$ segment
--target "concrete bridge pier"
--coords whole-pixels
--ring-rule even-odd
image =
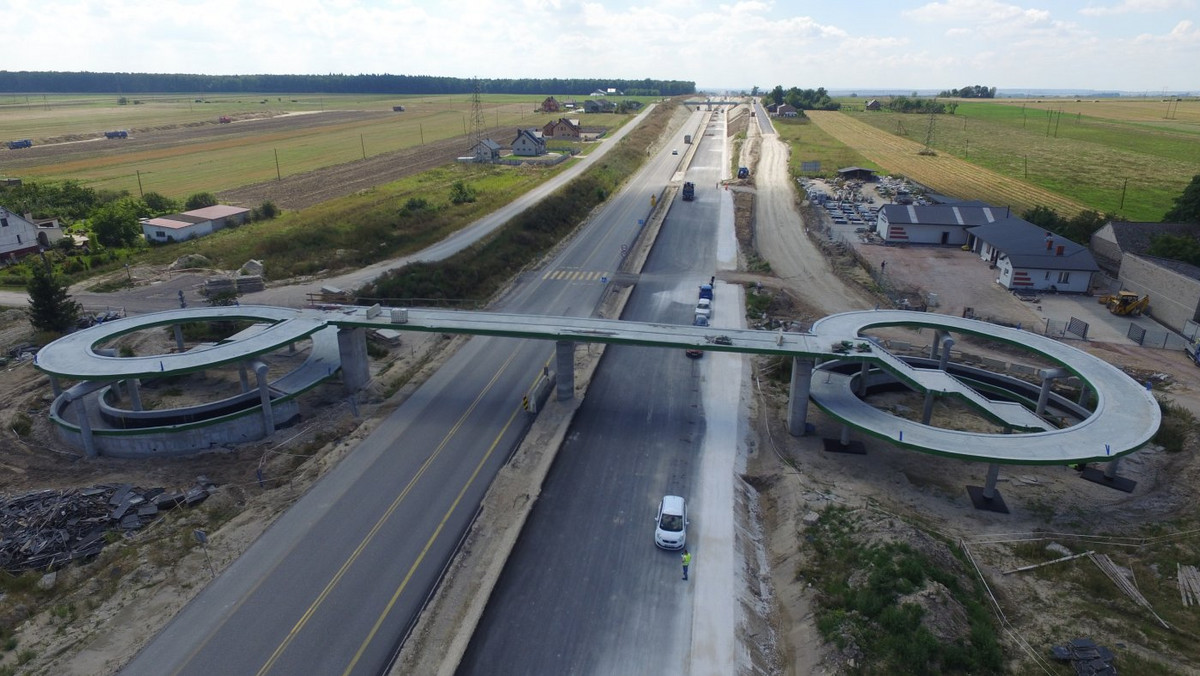
[[[249,383],[246,362],[240,362],[238,366],[239,368],[239,377],[241,389],[243,393],[250,391],[250,385]]]
[[[861,364],[858,383],[858,391],[857,393],[859,397],[865,397],[868,393],[868,379],[871,366],[870,362],[864,360]]]
[[[792,372],[789,392],[788,427],[789,433],[794,436],[802,436],[806,433],[808,402],[811,388],[812,374],[815,363],[813,359],[803,359],[799,357],[793,357],[792,364]]]
[[[1055,379],[1069,375],[1070,373],[1064,369],[1059,368],[1057,369],[1047,369],[1041,371],[1042,382],[1038,400],[1035,412],[1038,415],[1043,415],[1045,411],[1052,385]]]
[[[184,339],[181,324],[173,324],[173,331],[176,342],[177,349],[182,353],[184,350]]]
[[[356,392],[366,387],[370,380],[369,363],[366,348],[366,331],[364,327],[340,328],[337,335],[343,384],[349,392]]]
[[[575,341],[556,341],[555,359],[556,379],[556,400],[561,401],[572,400],[574,391],[574,361]]]
[[[1120,458],[1115,458],[1108,462],[1104,470],[1092,467],[1085,467],[1080,477],[1085,480],[1119,490],[1130,494],[1136,487],[1138,481],[1119,476],[1117,472],[1119,468]]]
[[[929,358],[931,359],[935,359],[939,358],[939,349],[944,340],[946,340],[949,336],[948,332],[941,330],[936,330],[930,349]]]
[[[133,411],[143,411],[143,404],[140,395],[140,379],[136,378],[132,378],[124,381],[128,389],[128,392]]]
[[[262,415],[264,436],[270,436],[275,430],[270,393],[270,386],[267,374],[268,369],[268,365],[261,361],[254,361],[253,366],[256,376],[262,410]]]
[[[984,486],[966,486],[974,507],[979,510],[1007,514],[1009,510],[996,486],[1000,467],[997,463],[990,462]]]
[[[94,458],[98,457],[98,452],[96,448],[92,429],[90,423],[90,415],[87,403],[87,398],[85,394],[74,401],[80,406],[77,416],[82,440],[85,452],[86,458]]]

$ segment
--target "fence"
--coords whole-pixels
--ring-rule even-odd
[[[1188,339],[1165,329],[1147,328],[1131,323],[1126,333],[1127,338],[1143,347],[1173,350],[1183,350],[1188,344]]]

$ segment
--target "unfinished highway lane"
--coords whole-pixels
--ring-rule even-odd
[[[188,605],[125,669],[124,674],[377,674],[385,670],[456,547],[490,481],[529,424],[520,399],[554,352],[546,342],[489,337],[472,339],[260,537],[258,541]],[[619,243],[631,242],[649,209],[649,194],[666,183],[674,167],[668,158],[655,158],[607,208],[547,266],[615,271],[623,254]],[[565,281],[525,275],[502,309],[516,312],[590,316],[605,287],[600,281]]]

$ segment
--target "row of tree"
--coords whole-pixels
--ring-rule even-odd
[[[0,92],[97,93],[153,92],[160,93],[302,93],[347,94],[457,94],[474,92],[475,79],[437,76],[372,74],[285,75],[281,74],[226,75],[95,72],[23,71],[0,71]],[[688,81],[647,79],[637,80],[616,80],[589,78],[523,78],[519,79],[479,79],[478,84],[484,93],[586,95],[599,89],[615,88],[630,96],[670,96],[695,94],[695,82]]]
[[[958,89],[944,90],[937,95],[940,97],[965,98],[979,98],[988,99],[995,98],[997,89],[994,87],[988,87],[980,85],[974,85]]]
[[[792,87],[785,91],[781,85],[778,85],[762,99],[763,105],[776,105],[785,104],[790,105],[800,110],[840,110],[840,104],[833,101],[827,92],[823,87],[815,89],[803,89]],[[751,94],[756,96],[758,87],[754,87]]]
[[[909,114],[954,114],[958,104],[953,102],[945,103],[933,99],[915,98],[900,95],[883,104],[884,108],[893,112]]]

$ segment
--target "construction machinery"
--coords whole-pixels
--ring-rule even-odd
[[[1149,308],[1150,300],[1149,295],[1143,296],[1131,291],[1122,290],[1114,294],[1101,295],[1098,299],[1099,303],[1105,305],[1112,314],[1124,316],[1129,315],[1139,316]]]

